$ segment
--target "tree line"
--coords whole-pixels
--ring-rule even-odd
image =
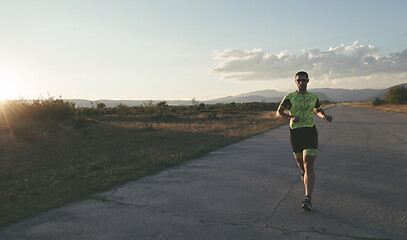
[[[377,98],[371,103],[376,106],[386,104],[407,104],[407,89],[403,86],[395,86],[391,88],[385,93],[385,95],[384,99]]]
[[[168,105],[166,101],[155,103],[151,100],[145,100],[141,106],[128,106],[124,104],[120,104],[114,107],[108,107],[103,103],[99,103],[94,107],[76,107],[75,103],[61,99],[57,99],[50,97],[47,99],[40,99],[32,101],[20,100],[8,101],[7,103],[0,106],[0,120],[10,122],[18,120],[73,120],[86,117],[109,115],[142,115],[147,117],[156,118],[175,117],[190,113],[218,111],[275,111],[280,103],[264,102],[238,103],[227,103],[209,104],[199,103],[195,100],[193,105],[172,106]]]

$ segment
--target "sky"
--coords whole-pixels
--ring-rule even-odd
[[[310,79],[309,88],[336,88],[359,89],[369,88],[380,89],[407,82],[407,1],[383,0],[310,0],[306,1],[240,0],[66,0],[0,0],[0,99],[33,99],[53,97],[68,99],[163,100],[206,100],[260,90],[271,89],[288,92],[295,90],[294,77],[295,73],[303,70],[308,72]]]

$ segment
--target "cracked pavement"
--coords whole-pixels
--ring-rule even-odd
[[[321,120],[316,120],[319,133],[320,148],[316,165],[316,182],[313,199],[314,211],[310,212],[303,211],[300,206],[304,193],[298,170],[292,155],[288,137],[288,126],[283,126],[210,153],[203,157],[102,193],[96,194],[92,198],[43,213],[37,216],[20,222],[0,231],[0,239],[110,239],[308,239],[404,239],[407,235],[407,177],[406,161],[407,157],[407,114],[388,113],[379,111],[355,108],[339,105],[326,111],[334,116],[334,122],[330,124]]]

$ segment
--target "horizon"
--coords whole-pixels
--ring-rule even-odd
[[[47,96],[60,96],[64,99],[133,99],[190,100],[194,98],[202,101],[269,89],[285,92],[295,89],[294,78],[295,73],[303,70],[309,73],[311,79],[309,88],[382,89],[407,82],[407,33],[405,27],[407,2],[399,0],[385,1],[331,1],[315,0],[304,3],[300,1],[285,2],[260,0],[252,1],[189,1],[185,0],[165,1],[137,1],[119,0],[114,2],[84,1],[6,1],[0,0],[2,5],[0,12],[0,29],[2,33],[0,47],[0,100],[37,99]],[[302,10],[295,15],[295,9]]]
[[[254,92],[264,91],[268,91],[270,90],[279,92],[284,93],[288,93],[292,91],[281,91],[273,89],[259,89],[261,90],[256,90],[248,92],[239,93],[235,95],[233,95],[221,96],[209,99],[198,99],[194,98],[188,99],[111,99],[103,98],[97,99],[75,98],[64,98],[52,96],[48,96],[48,98],[41,97],[29,99],[24,98],[16,99],[4,99],[0,100],[0,102],[12,101],[17,100],[21,100],[32,101],[42,99],[48,99],[53,98],[51,99],[74,100],[81,100],[93,102],[96,101],[151,101],[149,100],[156,101],[190,101],[194,100],[198,102],[212,101],[221,98],[229,97],[233,97]],[[311,91],[321,89],[344,90],[356,91],[363,90],[385,90],[392,87],[400,85],[407,84],[407,82],[399,84],[383,88],[364,88],[358,89],[336,88],[310,88],[307,90]]]

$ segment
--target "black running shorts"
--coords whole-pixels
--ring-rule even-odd
[[[318,149],[318,133],[316,128],[315,125],[312,127],[307,127],[292,129],[290,127],[290,139],[292,147],[294,153],[301,153],[306,149]]]

